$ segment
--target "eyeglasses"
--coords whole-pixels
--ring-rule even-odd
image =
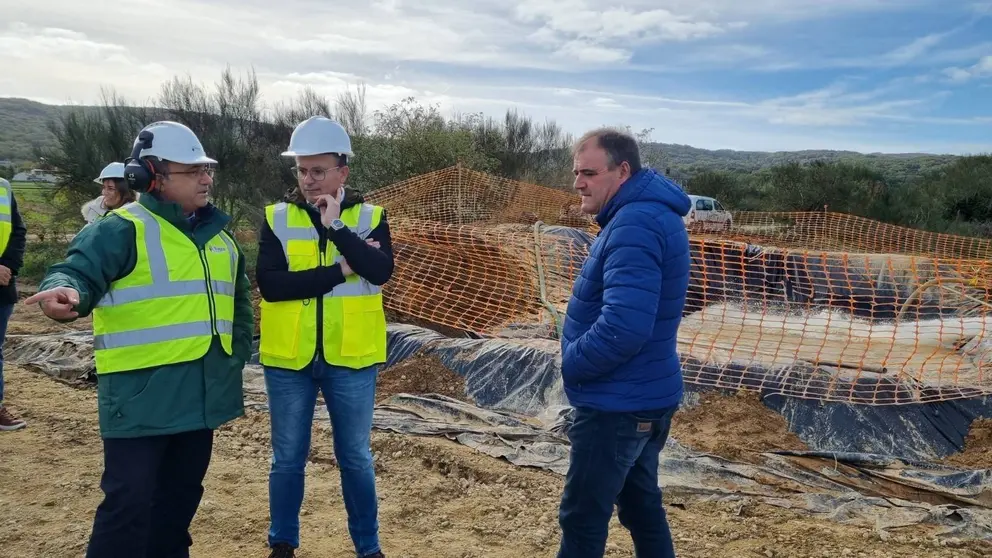
[[[199,168],[193,169],[185,171],[170,171],[169,175],[187,175],[193,175],[198,178],[205,176],[212,178],[214,177],[216,169],[212,167],[201,167]]]
[[[322,180],[326,177],[326,173],[331,170],[336,170],[341,168],[341,166],[337,166],[329,169],[315,168],[310,169],[299,167],[293,167],[292,169],[297,178],[301,180],[305,179],[308,174],[316,183]]]

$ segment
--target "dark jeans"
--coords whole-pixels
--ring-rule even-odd
[[[200,430],[171,435],[121,439],[104,439],[104,472],[100,484],[106,496],[97,509],[86,558],[188,558],[192,542],[188,528],[197,510],[203,491],[202,481],[209,465],[213,442],[213,430]]]
[[[3,361],[3,352],[2,350],[9,321],[14,309],[14,305],[0,305],[0,406],[2,406],[4,399]]]
[[[674,558],[675,554],[671,535],[662,503],[662,494],[658,482],[659,457],[668,437],[672,418],[678,407],[634,413],[611,413],[576,407],[574,423],[567,433],[571,443],[570,458],[559,514],[562,536],[558,558],[600,558],[604,555],[609,523],[616,504],[620,523],[630,531],[634,544],[635,556],[639,558]]]

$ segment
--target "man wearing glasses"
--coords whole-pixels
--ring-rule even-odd
[[[269,481],[271,523],[268,538],[272,558],[292,558],[299,545],[299,516],[304,493],[304,472],[310,448],[312,424],[318,389],[323,395],[332,425],[334,451],[339,467],[350,534],[358,557],[381,558],[375,481],[370,440],[378,365],[386,361],[386,325],[381,288],[391,277],[393,265],[390,235],[383,208],[366,203],[359,193],[346,187],[352,143],[343,127],[326,117],[314,116],[296,126],[284,156],[294,157],[298,184],[283,201],[267,206],[260,228],[256,278],[262,296],[259,351],[268,394],[273,452]]]
[[[139,201],[128,203],[81,230],[72,241],[65,260],[50,267],[36,294],[25,300],[26,304],[39,303],[46,316],[64,323],[93,312],[94,352],[98,382],[98,413],[104,452],[104,469],[100,486],[106,496],[97,508],[87,558],[187,557],[192,542],[188,529],[203,494],[202,482],[210,462],[214,428],[243,415],[242,370],[250,356],[254,324],[245,260],[233,236],[224,230],[231,219],[208,201],[216,161],[208,157],[192,130],[176,122],[155,122],[140,132],[124,172],[130,188],[142,194]]]

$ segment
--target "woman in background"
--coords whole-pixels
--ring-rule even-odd
[[[88,225],[100,218],[108,212],[136,200],[136,193],[129,189],[124,179],[124,163],[114,162],[106,166],[100,174],[100,176],[93,181],[103,186],[101,196],[86,203],[82,208],[82,214]]]

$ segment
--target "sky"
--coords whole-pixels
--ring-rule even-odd
[[[652,129],[651,140],[714,149],[760,150],[845,149],[866,152],[921,152],[967,154],[992,152],[992,0],[630,0],[614,2],[583,0],[136,0],[6,0],[0,12],[0,97],[24,97],[48,103],[98,104],[102,88],[111,87],[134,103],[154,100],[164,82],[179,74],[212,85],[228,65],[238,74],[254,69],[267,104],[289,100],[306,85],[332,98],[363,83],[371,110],[412,96],[449,114],[479,112],[499,118],[511,107],[540,121],[552,119],[574,134],[602,125],[629,125],[633,130]]]

